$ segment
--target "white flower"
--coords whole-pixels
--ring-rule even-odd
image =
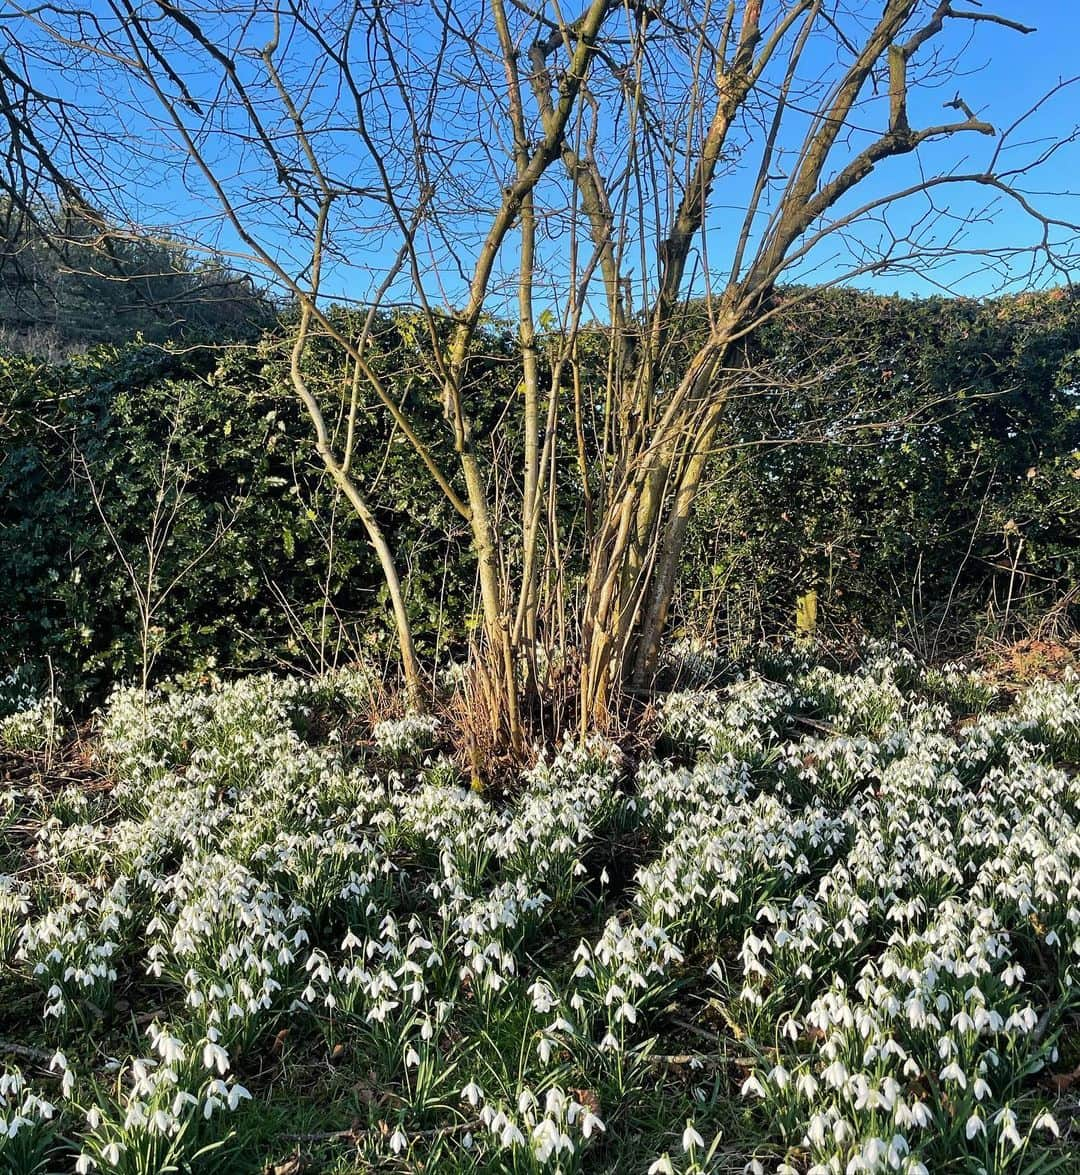
[[[229,1059],[227,1051],[212,1041],[207,1040],[202,1053],[202,1062],[204,1067],[209,1070],[217,1069],[218,1074],[224,1075],[227,1071],[229,1066]]]
[[[590,1138],[594,1131],[606,1132],[606,1127],[602,1120],[590,1110],[586,1108],[582,1115],[581,1133],[584,1138]]]
[[[81,1153],[78,1157],[75,1164],[75,1170],[78,1175],[86,1175],[97,1167],[97,1163],[93,1157],[85,1153]]]
[[[1001,1138],[1014,1147],[1019,1148],[1022,1144],[1022,1140],[1017,1130],[1015,1113],[1008,1107],[1004,1107],[995,1116],[995,1121],[999,1126]]]
[[[931,1125],[933,1121],[933,1114],[929,1106],[926,1102],[920,1100],[913,1102],[910,1111],[912,1120],[915,1125],[921,1128],[925,1128]]]
[[[390,1147],[394,1154],[400,1154],[408,1145],[408,1138],[399,1125],[390,1138]]]
[[[744,1097],[752,1095],[763,1098],[766,1096],[765,1091],[755,1075],[751,1074],[744,1082],[741,1088],[741,1093]]]
[[[956,1081],[962,1088],[966,1088],[967,1083],[966,1076],[955,1060],[940,1071],[939,1078],[942,1081]]]
[[[674,1175],[674,1168],[671,1160],[666,1153],[652,1163],[648,1169],[647,1175]]]
[[[847,1081],[849,1076],[848,1070],[841,1060],[835,1059],[822,1073],[822,1077],[826,1083],[836,1089],[842,1088]]]
[[[1043,1111],[1034,1121],[1033,1128],[1045,1130],[1052,1134],[1055,1138],[1060,1137],[1060,1129],[1055,1117],[1048,1111]]]
[[[688,1120],[686,1127],[682,1135],[682,1146],[684,1151],[689,1152],[696,1148],[700,1148],[704,1146],[704,1140],[694,1127],[692,1120]]]
[[[171,1064],[181,1062],[185,1059],[185,1051],[181,1041],[167,1033],[162,1032],[157,1040],[156,1045],[161,1056],[166,1064]]]
[[[461,1091],[461,1097],[474,1107],[478,1106],[483,1097],[483,1092],[479,1085],[471,1080]]]
[[[235,1082],[229,1089],[227,1100],[230,1111],[235,1111],[241,1100],[251,1100],[252,1095],[245,1087]]]
[[[985,1133],[985,1123],[982,1117],[975,1112],[968,1118],[965,1129],[966,1138],[969,1140],[973,1139],[977,1134]]]
[[[502,1127],[500,1134],[500,1143],[505,1148],[509,1148],[523,1145],[525,1140],[521,1131],[514,1122],[507,1120]]]

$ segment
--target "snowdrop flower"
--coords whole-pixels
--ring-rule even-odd
[[[978,1134],[985,1133],[985,1123],[982,1117],[977,1113],[973,1113],[968,1119],[965,1128],[966,1139],[971,1140]]]
[[[394,1154],[399,1154],[408,1147],[408,1139],[399,1124],[390,1139],[390,1148]]]
[[[822,1073],[822,1077],[826,1083],[836,1089],[842,1088],[849,1078],[848,1070],[841,1060],[835,1059]]]
[[[1009,1107],[1005,1107],[994,1116],[994,1120],[999,1127],[1001,1138],[1015,1148],[1021,1148],[1022,1140],[1017,1130],[1017,1122],[1015,1114]]]
[[[483,1092],[479,1085],[471,1080],[461,1091],[461,1097],[474,1107],[478,1106],[483,1097]]]
[[[545,1118],[533,1128],[531,1139],[531,1144],[534,1156],[539,1163],[546,1164],[549,1158],[558,1151],[559,1137],[559,1132],[552,1119]]]
[[[535,1010],[541,1014],[545,1014],[557,1005],[557,1000],[550,986],[544,980],[536,980],[527,990],[532,999]]]
[[[953,1061],[939,1072],[939,1080],[943,1081],[956,1081],[962,1088],[966,1088],[967,1084],[966,1076],[963,1071],[955,1061]]]
[[[959,1032],[971,1032],[975,1031],[975,1024],[971,1017],[966,1010],[962,1010],[953,1017],[952,1026]]]
[[[223,1075],[227,1072],[229,1065],[229,1057],[227,1051],[211,1040],[207,1040],[202,1051],[202,1062],[204,1067],[209,1070],[216,1069],[219,1074]]]
[[[234,1082],[229,1089],[227,1100],[230,1111],[235,1111],[241,1100],[251,1100],[252,1096],[248,1090],[243,1086]]]
[[[766,1096],[765,1091],[755,1075],[751,1074],[744,1082],[741,1088],[741,1094],[745,1097],[752,1095],[762,1098]]]
[[[652,1163],[648,1169],[647,1175],[675,1175],[674,1168],[670,1158],[666,1153]]]
[[[506,1120],[503,1125],[499,1133],[501,1145],[506,1149],[524,1145],[525,1139],[521,1131],[513,1121]]]
[[[1033,1121],[1033,1128],[1045,1130],[1052,1134],[1055,1138],[1060,1137],[1060,1129],[1055,1117],[1048,1111],[1044,1111]]]
[[[811,1144],[819,1148],[824,1148],[826,1141],[826,1134],[827,1120],[823,1114],[814,1114],[811,1118],[807,1127],[806,1136]]]
[[[1011,987],[1016,985],[1024,979],[1025,975],[1025,969],[1018,963],[1010,963],[1001,973],[1002,980],[1006,985]]]
[[[594,1131],[606,1132],[606,1127],[602,1120],[587,1107],[583,1112],[581,1122],[581,1132],[583,1137],[587,1139],[591,1137]]]
[[[169,1065],[184,1061],[186,1054],[182,1042],[165,1031],[156,1032],[151,1030],[150,1034],[156,1048],[165,1063]],[[157,1026],[151,1025],[152,1030]]]
[[[685,1152],[690,1152],[695,1148],[700,1148],[704,1146],[704,1140],[694,1127],[692,1120],[688,1120],[686,1127],[682,1135],[682,1147]]]
[[[913,1124],[921,1128],[925,1128],[931,1125],[933,1121],[933,1114],[928,1104],[923,1101],[920,1100],[913,1102],[910,1112]]]

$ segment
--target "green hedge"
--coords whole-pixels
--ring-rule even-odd
[[[1080,525],[1080,298],[1059,290],[983,302],[961,299],[909,300],[840,290],[785,293],[788,304],[757,339],[755,357],[770,375],[732,406],[722,453],[697,518],[682,582],[684,615],[709,616],[741,638],[792,625],[796,595],[815,588],[824,624],[856,624],[877,634],[897,635],[934,653],[969,644],[979,631],[1005,636],[1050,614],[1060,628],[1076,623]]]
[[[287,384],[283,348],[269,337],[261,347],[173,351],[140,345],[94,351],[57,367],[19,356],[0,357],[0,627],[5,635],[0,667],[50,660],[73,698],[96,702],[115,680],[138,678],[141,664],[139,611],[126,562],[144,583],[157,494],[164,483],[167,492],[159,516],[171,517],[153,597],[182,576],[155,615],[156,675],[282,663],[305,666],[366,653],[378,657],[390,638],[381,577],[360,524],[340,503],[313,460],[308,427]],[[410,551],[404,567],[409,598],[426,652],[434,651],[440,595],[449,606],[463,607],[456,585],[442,593],[443,548],[454,527],[441,503],[407,467],[409,459],[373,410],[361,420],[360,474],[392,488],[382,516],[395,543]]]
[[[1053,614],[1061,624],[1075,622],[1080,508],[1080,299],[1057,292],[989,302],[887,299],[851,291],[785,292],[789,304],[760,332],[748,355],[756,381],[729,405],[727,427],[690,538],[674,624],[714,627],[735,640],[791,628],[796,595],[816,588],[821,623],[904,637],[931,652],[970,643],[976,633]],[[14,355],[0,361],[0,675],[26,662],[52,665],[71,699],[94,703],[117,680],[138,678],[141,660],[138,609],[126,562],[145,577],[147,541],[168,449],[164,514],[175,513],[161,557],[156,594],[187,569],[155,615],[155,677],[216,667],[305,666],[393,652],[383,583],[362,529],[313,462],[310,429],[289,386],[285,330],[253,344],[173,350],[139,344],[96,350],[58,366]],[[396,551],[421,652],[429,659],[461,647],[472,621],[474,571],[466,526],[450,511],[378,404],[362,402],[354,466]],[[426,440],[450,470],[441,410],[415,323],[403,312],[376,320],[372,356],[393,395],[406,402]],[[471,393],[485,436],[514,393],[514,339],[495,324],[479,339]],[[308,357],[308,379],[337,424],[349,380],[333,348],[316,341]],[[579,477],[570,434],[558,475],[569,483]],[[341,328],[359,330],[359,320],[342,312]],[[516,454],[519,440],[509,435],[504,452]]]

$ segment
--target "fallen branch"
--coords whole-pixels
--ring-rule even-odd
[[[391,1129],[383,1122],[379,1127],[360,1129],[354,1127],[341,1130],[283,1134],[278,1137],[284,1140],[294,1142],[315,1142],[348,1141],[358,1144],[365,1139],[376,1141],[389,1135]],[[464,1122],[420,1131],[415,1131],[408,1134],[410,1143],[419,1140],[431,1142],[444,1137],[481,1128],[483,1124],[479,1118]]]
[[[751,1066],[755,1063],[752,1058],[742,1057],[732,1057],[725,1053],[699,1054],[690,1053],[669,1055],[651,1054],[646,1059],[647,1063],[663,1067],[677,1068],[682,1067],[719,1069],[730,1063]]]
[[[5,1040],[0,1039],[0,1052],[25,1057],[29,1059],[41,1061],[49,1063],[55,1055],[49,1051]]]

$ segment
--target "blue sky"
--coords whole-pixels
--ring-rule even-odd
[[[1057,82],[1080,76],[1080,4],[1075,0],[990,0],[981,7],[1038,29],[1029,36],[981,24],[969,59],[975,68],[959,89],[964,99],[978,115],[1000,129],[1036,104]],[[1032,189],[1038,192],[1038,207],[1065,220],[1080,221],[1080,146],[1072,144],[1041,168]],[[1080,123],[1080,86],[1079,82],[1063,90],[1027,120],[1017,138],[1045,144],[1072,133]],[[1033,225],[1017,204],[1003,198],[994,201],[989,216],[982,216],[969,232],[970,247],[997,248],[1032,239]],[[995,290],[998,279],[980,272],[978,261],[956,263],[948,272],[956,292],[977,296]],[[898,278],[863,279],[858,284],[888,292],[933,293],[936,283],[911,274]],[[984,193],[955,191],[950,195],[950,208],[957,216],[981,211],[988,198]],[[979,143],[973,157],[980,158],[986,145]],[[955,7],[972,9],[972,5],[957,3]],[[1074,269],[1073,281],[1080,276]]]
[[[911,88],[910,114],[915,127],[959,118],[942,105],[958,94],[978,117],[1002,129],[1030,108],[1053,86],[1079,72],[1080,0],[989,0],[980,10],[974,0],[955,0],[957,9],[989,11],[1039,28],[1028,37],[987,23],[951,22],[943,49],[964,49],[965,74],[942,88]],[[48,81],[53,89],[91,112],[91,122],[124,136],[100,163],[120,176],[122,209],[133,222],[161,227],[228,251],[245,251],[196,171],[168,141],[169,127],[146,117],[147,95],[106,70],[91,69],[76,55]],[[428,232],[418,282],[435,303],[459,303],[489,215],[485,210],[512,173],[503,123],[485,107],[492,97],[479,88],[430,124],[456,158],[453,176],[438,176],[439,192],[459,201],[445,238]],[[902,237],[916,226],[931,254],[955,232],[959,250],[1000,250],[1037,239],[1038,227],[1014,202],[988,189],[939,188],[932,214],[925,197],[913,197],[853,234],[846,245],[876,254],[882,232]],[[256,150],[219,136],[210,138],[211,164],[269,252],[299,273],[307,251],[304,225],[290,203],[263,199],[276,189],[272,171]],[[418,185],[407,155],[403,99],[385,93],[395,67],[407,71],[402,95],[423,84],[424,59],[432,53],[431,10],[420,3],[392,8],[401,38],[399,51],[372,66],[372,125],[391,162],[393,183],[408,202]],[[1065,279],[1062,273],[1028,276],[1025,259],[989,261],[963,252],[945,264],[911,263],[883,273],[856,276],[854,283],[884,292],[930,294],[944,290],[973,296]],[[375,289],[400,244],[378,200],[355,199],[349,206],[349,219],[337,232],[341,255],[329,265],[326,294],[363,300]],[[918,156],[888,161],[858,188],[859,202],[910,185],[919,167],[981,171],[996,141],[969,133],[940,146],[925,143]],[[705,238],[709,271],[723,280],[751,183],[745,170],[718,178]],[[1073,143],[1049,160],[1024,187],[1038,207],[1065,220],[1080,221],[1080,145]],[[329,71],[311,92],[345,129],[327,134],[322,144],[329,168],[347,184],[374,179]],[[1027,120],[1016,136],[1015,160],[1036,156],[1051,142],[1073,133],[1080,110],[1080,84],[1065,89]],[[190,88],[212,111],[219,127],[243,132],[230,106],[219,102],[219,78],[181,44],[172,57]],[[789,280],[832,280],[851,268],[851,247],[838,254],[834,240],[784,276]],[[286,59],[293,83],[302,89],[325,65],[325,55],[301,37]],[[269,99],[258,51],[269,35],[265,12],[246,30],[246,48],[237,58]],[[511,311],[515,257],[511,240],[502,293],[497,282],[489,308],[496,314]],[[879,94],[857,112],[868,128],[880,132],[886,99]],[[552,273],[558,275],[567,240],[565,226],[545,245]],[[827,66],[835,45],[823,36],[804,59],[811,70]],[[881,0],[868,0],[848,17],[849,31],[880,13]],[[648,238],[671,216],[660,191],[657,216],[647,200]],[[547,296],[541,283],[537,307],[558,306],[567,285],[556,277]],[[447,78],[473,69],[464,48],[457,59],[443,64]],[[791,160],[802,133],[797,123],[780,142]],[[403,278],[392,294],[415,301],[417,283]],[[477,13],[479,0],[455,0],[462,22]],[[632,279],[644,286],[655,274],[646,258]],[[291,126],[280,113],[274,132],[287,142]],[[1070,231],[1058,230],[1066,253],[1076,247]],[[609,154],[614,170],[621,156],[616,133]],[[554,209],[561,197],[557,183],[544,197]],[[316,4],[310,11],[329,13],[347,9]],[[752,166],[756,131],[746,139]],[[701,257],[695,290],[704,290]],[[234,33],[224,24],[219,32],[225,42]],[[630,250],[626,270],[634,271],[635,251]]]

